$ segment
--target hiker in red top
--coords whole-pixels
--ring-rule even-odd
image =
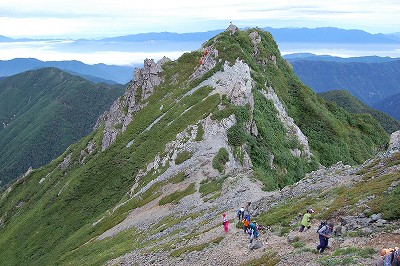
[[[228,233],[229,220],[228,219],[226,213],[223,213],[223,224],[225,233]]]

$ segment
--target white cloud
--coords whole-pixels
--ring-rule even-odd
[[[48,36],[91,37],[113,36],[145,32],[156,31],[191,32],[225,28],[231,20],[239,26],[307,27],[334,26],[345,28],[357,28],[372,32],[391,32],[398,31],[400,24],[398,17],[400,10],[400,5],[398,1],[352,0],[322,1],[318,0],[294,1],[284,0],[280,1],[264,0],[229,0],[217,1],[213,0],[193,1],[182,0],[168,1],[161,1],[149,0],[145,1],[117,0],[79,0],[1,0],[0,5],[0,35],[15,37],[44,37]]]
[[[101,63],[113,65],[135,65],[142,64],[144,59],[147,58],[158,60],[165,56],[173,60],[174,60],[181,56],[185,51],[170,51],[148,52],[131,52],[109,51],[79,52],[71,52],[59,50],[58,51],[57,46],[62,43],[66,43],[68,41],[61,41],[57,42],[53,41],[36,41],[32,42],[22,42],[0,43],[0,60],[10,60],[14,58],[35,58],[44,61],[78,60],[87,64],[94,64]]]

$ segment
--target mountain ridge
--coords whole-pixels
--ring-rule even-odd
[[[221,213],[235,209],[249,199],[258,201],[271,194],[262,190],[278,190],[303,178],[307,173],[320,167],[333,165],[340,160],[347,164],[358,164],[375,155],[388,141],[388,135],[370,115],[350,114],[318,97],[295,76],[289,64],[281,58],[277,45],[270,34],[259,29],[240,30],[231,24],[227,30],[206,42],[200,49],[183,55],[174,62],[165,58],[161,61],[145,60],[143,69],[135,69],[135,78],[124,93],[99,120],[93,132],[68,148],[62,155],[44,167],[34,170],[7,189],[0,198],[0,253],[11,266],[29,261],[32,265],[53,264],[125,264],[140,263],[143,259],[157,265],[164,263],[181,265],[188,263],[179,256],[186,252],[188,261],[201,262],[196,254],[208,254],[208,262],[223,264],[233,262],[218,252],[219,246],[229,242],[230,237],[218,234]],[[249,256],[232,256],[233,261],[243,263],[264,255],[258,251]],[[251,209],[251,214],[265,220],[263,209]],[[117,228],[122,230],[112,237],[103,234]],[[385,177],[385,184],[399,177]],[[142,257],[129,256],[130,251]],[[329,211],[321,214],[329,217]],[[129,260],[124,261],[124,253]]]
[[[121,88],[117,86],[112,87],[104,84],[94,84],[78,76],[74,76],[55,68],[45,68],[21,73],[4,79],[0,81],[0,119],[1,123],[0,134],[0,179],[3,186],[27,171],[30,166],[36,168],[48,163],[53,159],[57,157],[72,143],[78,140],[90,132],[98,115],[111,105],[112,98],[118,97],[122,92]]]
[[[309,42],[331,42],[337,43],[344,42],[379,43],[388,43],[399,42],[398,33],[389,33],[385,34],[381,33],[376,34],[372,34],[362,30],[356,29],[345,29],[334,27],[321,27],[311,28],[303,27],[299,28],[291,27],[278,28],[264,27],[260,29],[270,32],[274,37],[277,42],[284,41],[289,41],[300,42],[304,41]],[[120,36],[92,39],[77,39],[77,41],[82,41],[84,42],[98,40],[103,41],[114,40],[131,41],[167,40],[176,39],[183,41],[190,41],[194,39],[199,40],[207,40],[224,31],[224,29],[217,29],[203,32],[188,32],[184,33],[168,32],[154,32],[131,34]],[[16,39],[5,36],[0,36],[0,41],[6,42],[15,41],[48,40],[48,38],[44,39],[30,39],[28,38]]]
[[[375,110],[363,103],[355,97],[345,90],[335,90],[319,93],[325,100],[330,101],[335,103],[339,106],[342,107],[351,113],[365,113],[369,114],[377,120],[380,124],[386,131],[386,132],[390,134],[396,131],[400,130],[400,123],[399,121],[383,112]]]
[[[43,61],[33,58],[16,58],[11,60],[0,60],[0,76],[11,76],[26,71],[39,68],[50,67],[55,67],[63,70],[69,72],[74,75],[78,74],[83,77],[90,80],[90,75],[99,78],[101,82],[107,82],[107,79],[112,80],[114,83],[125,84],[132,78],[133,67],[100,64],[88,65],[76,60],[62,61]],[[95,78],[90,81],[96,82]]]
[[[388,62],[376,63],[355,63],[320,61],[299,61],[290,62],[295,72],[303,82],[311,88],[317,93],[333,90],[338,90],[342,89],[347,90],[358,99],[370,106],[382,99],[390,96],[399,93],[399,88],[400,78],[398,70],[400,65],[400,60],[396,60]]]

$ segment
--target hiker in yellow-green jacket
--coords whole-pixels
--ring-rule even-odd
[[[314,211],[313,209],[309,209],[304,215],[301,221],[301,224],[299,228],[299,232],[303,232],[304,228],[310,229],[312,216],[312,213],[314,213]]]

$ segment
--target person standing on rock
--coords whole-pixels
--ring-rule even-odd
[[[319,253],[323,253],[325,249],[326,249],[328,245],[328,241],[330,237],[331,237],[333,233],[333,229],[334,225],[333,223],[328,223],[328,224],[324,226],[320,229],[318,231],[320,243],[317,247],[317,251],[318,249]]]
[[[225,233],[228,233],[229,219],[227,217],[226,213],[223,213],[223,224]]]
[[[299,228],[299,232],[303,232],[303,231],[305,228],[310,229],[312,216],[312,213],[314,213],[314,211],[313,209],[309,209],[304,215],[301,221],[301,224]]]

